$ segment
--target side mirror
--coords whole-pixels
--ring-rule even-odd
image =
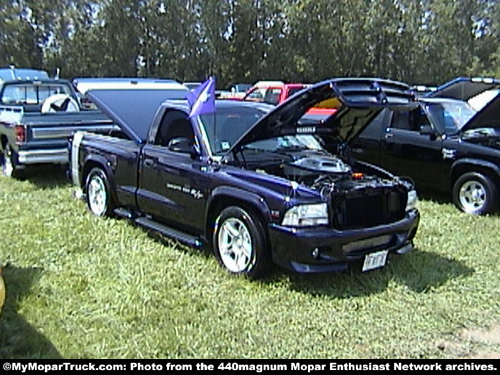
[[[424,125],[420,126],[420,134],[424,135],[435,136],[436,134],[434,130],[431,125]]]
[[[180,138],[174,138],[170,140],[167,147],[169,151],[190,154],[192,158],[198,156],[198,153],[196,149],[193,144],[192,140],[188,138],[182,137],[178,137]]]

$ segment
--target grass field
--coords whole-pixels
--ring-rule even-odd
[[[400,257],[393,257],[386,268],[365,274],[355,271],[338,274],[298,275],[278,269],[266,281],[254,282],[226,274],[209,252],[192,249],[153,235],[123,220],[95,218],[88,213],[83,202],[72,198],[73,188],[67,183],[61,170],[47,169],[23,182],[0,177],[0,263],[7,264],[4,274],[7,285],[7,302],[0,324],[0,358],[368,358],[419,358],[500,357],[500,247],[500,215],[476,217],[460,213],[450,203],[428,200],[420,201],[422,220],[416,240],[416,251]]]

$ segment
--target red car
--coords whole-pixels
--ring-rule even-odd
[[[262,102],[275,105],[281,104],[296,93],[312,85],[309,84],[297,83],[285,83],[281,81],[259,81],[251,88],[247,92],[241,100],[248,101]],[[334,105],[330,105],[326,101],[325,103],[321,103],[316,107],[310,109],[307,113],[319,119],[329,116],[335,112]]]

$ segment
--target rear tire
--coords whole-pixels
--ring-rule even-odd
[[[264,276],[270,265],[270,258],[267,246],[267,238],[261,221],[251,212],[236,206],[231,206],[222,210],[216,220],[212,239],[214,252],[217,259],[224,268],[231,273],[237,275],[243,275],[253,279],[256,279]]]
[[[112,197],[110,185],[107,175],[101,168],[97,167],[92,169],[87,176],[85,185],[86,191],[86,200],[88,208],[93,215],[101,217],[106,216],[111,216],[115,207],[116,206]]]
[[[0,154],[1,162],[1,166],[2,170],[1,171],[3,176],[10,177],[18,179],[23,179],[25,175],[24,174],[24,170],[19,169],[16,165],[17,156],[15,152],[8,143],[3,149],[1,156]]]
[[[452,194],[453,196],[453,201],[459,209],[467,213],[480,215],[492,212],[496,207],[498,198],[497,195],[497,188],[490,178],[480,173],[474,172],[470,172],[464,174],[457,179],[454,185]]]

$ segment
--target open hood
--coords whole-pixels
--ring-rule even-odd
[[[148,133],[157,112],[161,104],[168,99],[185,99],[189,90],[181,85],[181,89],[113,89],[91,90],[85,94],[94,104],[114,121],[130,139],[134,140],[139,143],[146,141]]]
[[[479,111],[462,127],[461,132],[481,128],[495,128],[500,129],[500,92],[491,100]]]
[[[297,93],[271,111],[252,126],[233,146],[227,153],[236,152],[245,145],[259,140],[293,134],[303,134],[334,135],[342,141],[347,142],[353,138],[384,108],[388,107],[409,109],[414,101],[414,97],[405,83],[375,78],[339,78],[325,81],[315,84]],[[305,113],[313,107],[329,108],[335,110],[321,118],[311,118]]]
[[[459,77],[440,86],[435,90],[426,95],[426,97],[433,98],[448,98],[466,101],[485,91],[493,89],[500,86],[500,80],[493,78],[473,78]]]

